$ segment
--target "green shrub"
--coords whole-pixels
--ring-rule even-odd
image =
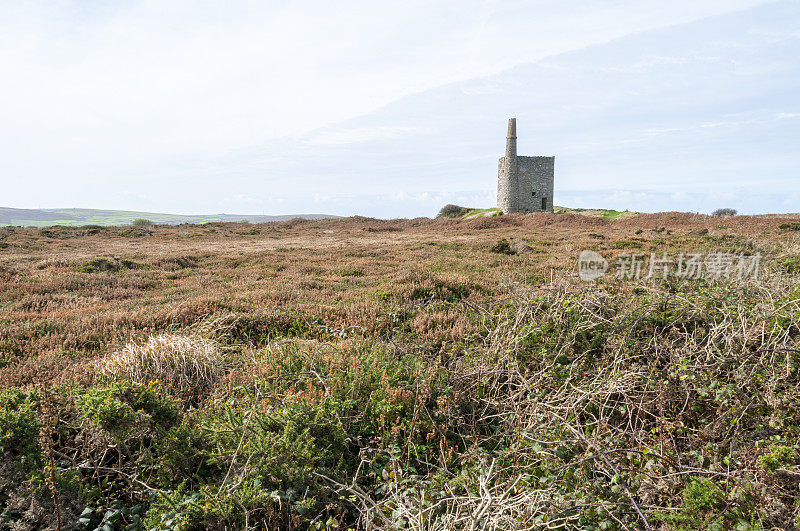
[[[780,269],[789,274],[800,274],[800,256],[794,256],[783,259],[780,263]]]
[[[297,494],[289,495],[265,488],[258,479],[240,482],[231,488],[219,490],[216,486],[206,485],[193,492],[184,487],[172,492],[161,492],[142,520],[143,529],[174,530],[235,529],[245,529],[248,522],[260,522],[265,529],[296,528],[297,522],[306,521],[306,525],[299,528],[315,529],[308,524],[314,519],[314,500],[306,500],[298,506],[307,517],[303,519],[298,510],[293,512],[291,502],[297,498]],[[290,521],[296,525],[289,525]]]
[[[136,238],[150,236],[153,234],[152,227],[148,226],[132,226],[134,225],[122,229],[117,232],[119,236],[127,238]]]
[[[789,222],[787,223],[783,223],[779,225],[779,229],[789,231],[800,231],[800,222]]]
[[[106,430],[114,430],[133,423],[136,418],[135,412],[131,406],[122,400],[112,388],[97,388],[89,390],[86,394],[78,397],[77,402],[84,416]]]
[[[146,268],[146,265],[127,259],[117,259],[97,258],[88,261],[76,267],[75,270],[79,272],[89,273],[106,272],[110,273],[119,271],[123,269],[139,269]]]
[[[737,210],[730,208],[722,208],[715,210],[712,214],[712,216],[717,217],[723,217],[734,216],[737,214]]]
[[[9,452],[18,456],[24,456],[33,454],[38,455],[37,439],[40,427],[38,416],[39,399],[36,392],[25,392],[19,389],[9,388],[0,392],[0,452]]]
[[[81,265],[76,267],[76,271],[87,273],[104,272],[113,272],[118,270],[119,268],[118,264],[113,260],[102,258],[97,258],[88,261]]]
[[[480,293],[485,291],[483,287],[476,283],[465,281],[458,279],[444,278],[426,273],[417,273],[412,276],[407,297],[410,300],[441,299],[449,300],[451,299],[462,300],[468,298],[470,294],[476,292]]]
[[[644,246],[643,242],[635,240],[616,240],[608,243],[608,247],[611,249],[642,249]]]
[[[146,227],[153,226],[154,222],[148,219],[144,218],[140,218],[133,220],[131,223],[132,226],[142,227]]]
[[[446,218],[459,218],[463,216],[469,212],[474,209],[451,204],[443,206],[437,217]]]
[[[365,275],[365,273],[362,269],[353,267],[354,268],[348,268],[339,270],[338,273],[340,276],[347,277],[361,277]]]
[[[413,468],[424,470],[442,441],[435,436],[440,394],[433,389],[441,373],[415,356],[399,356],[380,345],[365,343],[352,344],[347,348],[323,348],[314,352],[305,351],[299,343],[282,347],[257,360],[258,376],[227,398],[215,401],[195,416],[208,446],[206,462],[220,470],[206,485],[180,489],[158,500],[148,513],[147,520],[152,525],[179,525],[188,528],[242,528],[247,514],[275,528],[292,524],[304,528],[315,522],[355,521],[356,511],[329,481],[357,482],[367,488],[384,479],[391,469],[388,456],[395,454]],[[228,478],[228,486],[220,490],[219,484],[232,465],[230,456],[235,455],[237,477]],[[297,374],[314,374],[318,376],[301,382],[291,377]],[[370,454],[368,466],[361,459]],[[175,456],[184,453],[179,444]],[[366,443],[374,449],[364,453]],[[414,415],[425,408],[427,415]],[[160,455],[174,455],[160,450]],[[265,396],[276,398],[264,401]]]
[[[723,531],[729,529],[744,530],[751,530],[762,529],[759,520],[754,514],[753,498],[738,487],[730,489],[728,493],[710,478],[706,477],[690,477],[681,494],[683,503],[668,512],[656,511],[652,516],[653,520],[670,524],[669,528],[678,531],[693,531],[697,529],[706,529],[716,531]]]
[[[709,511],[723,508],[726,503],[726,494],[709,478],[701,477],[703,478],[691,478],[683,493],[684,504],[688,509],[698,511]]]
[[[495,243],[489,251],[498,254],[513,255],[517,254],[515,250],[513,250],[510,243],[506,238],[502,238]]]
[[[234,313],[206,321],[200,327],[200,332],[206,337],[210,337],[223,344],[265,345],[271,340],[281,337],[296,337],[305,335],[309,329],[309,323],[317,322],[318,318],[312,315],[305,315],[301,313],[276,310],[262,310],[251,313]]]
[[[770,452],[759,456],[759,464],[768,472],[773,473],[779,468],[792,465],[796,459],[796,451],[791,447],[779,445],[772,445],[770,448]]]
[[[175,424],[180,416],[176,403],[171,399],[159,393],[155,385],[146,385],[135,383],[117,382],[108,386],[94,387],[76,396],[76,403],[83,417],[88,419],[98,426],[109,431],[125,431],[132,428],[134,424],[145,425],[157,425],[165,428]]]

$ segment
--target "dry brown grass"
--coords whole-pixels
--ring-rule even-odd
[[[131,237],[123,227],[92,231],[77,229],[0,229],[0,237],[6,245],[0,251],[0,352],[8,367],[48,352],[88,358],[121,349],[131,338],[166,331],[189,334],[204,322],[232,314],[254,314],[267,307],[277,312],[292,312],[300,319],[340,329],[357,326],[371,334],[383,334],[392,318],[390,307],[416,307],[428,297],[463,298],[477,305],[501,297],[509,285],[546,283],[552,270],[572,270],[581,249],[596,249],[610,259],[634,245],[642,253],[678,250],[756,248],[767,252],[797,244],[797,233],[778,228],[790,218],[737,216],[722,220],[699,214],[663,213],[642,215],[615,221],[572,214],[513,215],[462,221],[421,219],[384,221],[363,218],[260,224],[219,223],[196,226],[156,226],[145,236]],[[462,332],[464,325],[434,309],[428,309],[440,315],[434,319],[419,317],[413,326],[416,332],[435,342],[452,337],[433,322],[444,318]],[[144,267],[88,273],[80,270],[87,262],[103,257],[116,264],[128,259]],[[507,238],[519,254],[502,257],[488,251],[500,238]]]
[[[225,373],[225,361],[217,345],[212,341],[197,337],[190,337],[171,334],[152,335],[143,343],[132,342],[119,351],[108,355],[97,363],[97,370],[105,377],[112,380],[126,380],[145,384],[155,381],[168,386],[175,391],[183,395],[200,394],[212,388]]]

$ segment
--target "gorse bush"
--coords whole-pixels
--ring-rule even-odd
[[[77,395],[76,402],[83,417],[90,420],[103,429],[112,432],[129,429],[136,424],[151,423],[162,426],[171,426],[179,419],[178,409],[173,402],[160,396],[154,383],[147,385],[126,383],[114,383],[108,386],[91,388]]]
[[[344,522],[354,518],[354,508],[343,504],[335,482],[350,483],[355,477],[360,485],[374,485],[383,480],[393,456],[422,471],[429,467],[428,456],[454,444],[436,433],[437,402],[447,403],[435,388],[445,372],[437,364],[427,365],[414,355],[399,358],[383,345],[357,341],[334,348],[291,343],[272,348],[236,375],[236,391],[225,399],[215,400],[197,419],[210,444],[207,460],[237,474],[223,490],[210,485],[193,492],[184,490],[160,502],[147,516],[152,525],[167,518],[188,527],[240,528],[254,518],[272,527],[292,525],[302,527],[320,521]],[[310,378],[295,378],[299,374],[308,374]],[[230,400],[235,400],[236,408],[230,408]]]
[[[730,208],[722,208],[715,210],[712,214],[712,216],[717,217],[723,217],[734,216],[737,214],[737,210]]]
[[[27,455],[35,448],[40,426],[37,414],[38,402],[38,397],[35,393],[31,394],[18,389],[7,389],[0,392],[0,451]]]
[[[158,381],[181,393],[208,391],[225,373],[225,365],[223,357],[215,343],[207,339],[168,334],[149,337],[145,343],[130,343],[121,350],[108,356],[99,362],[98,367],[101,374],[110,379],[117,380],[127,380],[143,383]]]

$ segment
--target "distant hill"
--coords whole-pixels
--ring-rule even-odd
[[[279,221],[284,221],[295,218],[314,219],[334,218],[338,216],[315,214],[280,215],[276,216],[262,215],[243,215],[225,214],[203,215],[180,215],[144,212],[113,210],[79,209],[21,209],[0,207],[0,225],[34,226],[38,227],[56,225],[78,226],[83,225],[123,225],[128,224],[137,219],[147,219],[158,224],[176,224],[189,223],[193,224],[220,221],[246,221],[256,223]]]

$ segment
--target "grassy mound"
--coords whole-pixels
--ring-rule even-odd
[[[554,213],[575,213],[588,216],[597,217],[610,220],[630,218],[640,214],[639,212],[632,212],[627,210],[623,211],[619,211],[611,209],[594,209],[574,208],[554,206]]]

